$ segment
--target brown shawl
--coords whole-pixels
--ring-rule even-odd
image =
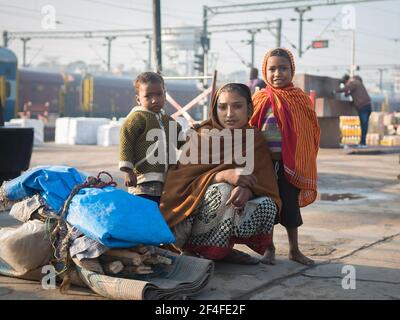
[[[221,158],[219,164],[183,164],[179,162],[168,171],[161,199],[160,208],[163,215],[170,227],[174,226],[192,214],[203,198],[206,191],[216,174],[221,171],[241,167],[235,163],[225,164],[223,160],[225,155],[221,154]],[[250,189],[257,197],[264,196],[270,197],[277,205],[279,209],[281,205],[276,177],[271,158],[270,152],[264,138],[258,131],[247,126],[245,128],[237,129],[242,131],[242,141],[241,150],[246,151],[246,144],[254,146],[254,168],[253,173],[257,179],[257,184]],[[225,128],[218,122],[217,111],[217,104],[218,98],[223,87],[221,87],[214,96],[212,106],[210,112],[209,120],[204,121],[193,133],[202,139],[210,139],[210,135],[203,135],[204,129],[216,129],[221,130]],[[254,141],[246,141],[245,130],[253,130],[254,134]],[[232,155],[236,146],[232,142]],[[247,86],[241,84],[246,90],[249,90]],[[188,143],[192,143],[192,139],[188,139]],[[200,150],[200,146],[196,146],[196,150]],[[220,145],[223,147],[223,140]],[[201,156],[200,151],[197,154]]]

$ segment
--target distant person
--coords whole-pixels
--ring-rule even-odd
[[[289,259],[305,265],[311,265],[315,262],[300,251],[298,243],[298,228],[303,224],[300,209],[314,202],[317,196],[317,154],[319,149],[320,129],[315,111],[307,94],[299,88],[295,87],[292,82],[295,72],[295,64],[293,56],[289,50],[282,48],[275,48],[265,54],[262,70],[263,76],[268,86],[253,95],[254,112],[249,123],[261,130],[266,139],[266,144],[270,149],[274,166],[278,179],[279,192],[282,202],[282,208],[279,222],[286,228],[289,244]],[[274,264],[275,256],[275,247],[272,241],[262,261],[267,264]]]
[[[121,171],[125,172],[125,186],[128,187],[128,192],[159,203],[165,177],[168,167],[169,159],[168,154],[174,150],[169,150],[169,126],[176,125],[178,136],[182,127],[164,112],[163,108],[166,102],[166,93],[164,81],[161,75],[153,72],[144,72],[137,77],[134,83],[138,106],[134,107],[127,117],[120,131],[120,156],[119,167]],[[164,141],[149,141],[146,139],[148,132],[153,129],[157,129],[162,130],[161,134],[156,136],[160,139],[164,138]],[[149,154],[154,156],[155,159],[159,159],[161,151],[164,155],[163,163],[157,162],[153,165],[149,159]]]
[[[332,92],[335,93],[344,92],[346,97],[351,95],[354,104],[358,111],[361,127],[361,140],[359,146],[361,148],[366,148],[366,137],[368,130],[369,117],[370,117],[372,111],[371,106],[371,99],[362,81],[361,77],[357,76],[350,77],[349,75],[345,74],[342,78],[340,82],[344,84],[344,88],[338,88]]]
[[[252,67],[250,70],[249,80],[248,84],[247,84],[250,89],[253,95],[257,88],[260,89],[265,88],[266,86],[265,82],[257,76],[259,72],[257,68]]]

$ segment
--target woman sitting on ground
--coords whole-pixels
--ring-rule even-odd
[[[176,237],[176,246],[185,252],[198,255],[210,259],[246,264],[257,264],[260,260],[232,248],[236,244],[245,244],[262,256],[272,241],[271,234],[275,219],[279,212],[281,204],[275,172],[272,165],[271,155],[261,134],[247,125],[253,109],[250,89],[245,85],[232,82],[220,88],[213,99],[209,120],[205,121],[192,131],[184,148],[190,152],[183,152],[177,164],[168,171],[161,199],[160,209]],[[246,164],[238,165],[235,154],[245,158]],[[215,139],[220,143],[217,150],[212,149]],[[182,161],[182,156],[189,157],[190,161]],[[244,169],[250,166],[250,171]]]

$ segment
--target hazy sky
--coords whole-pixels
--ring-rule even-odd
[[[12,1],[0,0],[0,30],[19,31],[43,31],[41,24],[43,17],[41,10],[44,5],[51,5],[56,9],[57,31],[72,30],[87,30],[152,28],[152,0],[71,0],[67,1],[55,0],[18,0]],[[359,72],[369,82],[377,82],[378,74],[377,70],[370,70],[368,66],[384,64],[400,64],[400,0],[392,0],[354,4],[356,15],[356,63],[366,67]],[[342,5],[335,6],[314,7],[304,15],[305,20],[312,17],[313,21],[304,23],[303,48],[316,38],[329,40],[329,49],[309,49],[300,60],[295,52],[299,71],[336,76],[342,75],[345,70],[333,68],[338,65],[351,65],[351,33],[342,29]],[[56,55],[64,63],[80,59],[84,60],[88,63],[103,63],[107,56],[107,50],[102,39],[82,40],[31,40],[28,45],[27,61],[36,64]],[[216,59],[216,68],[224,74],[237,70],[247,70],[236,54],[250,61],[250,46],[244,42],[251,37],[247,32],[213,33],[211,40],[211,51]],[[260,2],[255,0],[216,0],[200,1],[178,0],[161,0],[163,26],[194,25],[200,26],[202,22],[202,5],[210,6]],[[298,22],[290,20],[299,16],[294,10],[286,10],[217,15],[210,20],[210,24],[246,22],[283,19],[283,34],[282,45],[286,47],[298,44]],[[118,38],[113,44],[112,66],[123,64],[127,68],[134,66],[139,70],[145,67],[144,61],[147,57],[147,43],[145,38]],[[256,66],[260,67],[264,53],[275,44],[274,38],[266,29],[256,35]],[[22,58],[22,48],[21,41],[14,41],[8,46],[16,52],[21,62]],[[384,79],[391,80],[392,70],[384,71]],[[229,46],[233,47],[237,54],[232,51]]]

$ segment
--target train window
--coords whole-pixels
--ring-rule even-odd
[[[6,98],[9,98],[11,94],[11,85],[9,81],[6,81],[6,89],[5,87],[6,93]]]

